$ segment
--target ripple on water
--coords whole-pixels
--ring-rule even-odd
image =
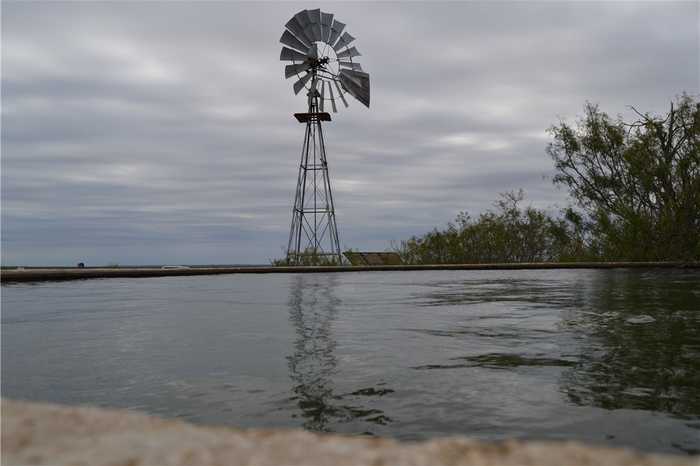
[[[637,315],[626,319],[625,322],[629,324],[644,324],[656,322],[656,320],[654,317],[647,315]]]
[[[432,364],[413,367],[420,370],[429,369],[445,369],[466,368],[479,367],[483,368],[504,369],[526,366],[545,367],[559,366],[560,367],[569,367],[577,365],[576,361],[542,356],[526,356],[515,354],[493,353],[474,356],[469,356],[449,359],[455,361],[460,361],[459,363],[451,364]]]

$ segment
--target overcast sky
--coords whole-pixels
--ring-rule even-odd
[[[300,9],[319,7],[314,3],[148,2],[2,2],[2,263],[32,265],[194,263],[263,263],[280,256],[287,239],[303,129],[291,115],[304,110],[305,98],[294,95],[279,60],[279,39],[286,21]],[[369,110],[354,100],[326,126],[325,133],[342,248],[383,251],[391,242],[446,224],[461,210],[476,214],[490,208],[500,192],[524,188],[529,203],[537,207],[566,206],[567,195],[551,185],[552,164],[545,152],[548,127],[562,119],[573,122],[587,99],[613,115],[628,115],[628,104],[650,112],[663,112],[676,94],[699,94],[699,2],[620,2],[322,3],[322,10],[334,13],[354,36],[364,70],[371,74],[372,104]]]

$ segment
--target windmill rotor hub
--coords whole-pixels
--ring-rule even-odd
[[[328,65],[330,60],[329,57],[318,58],[310,58],[309,57],[308,62],[310,69],[314,70],[323,69],[325,70],[325,66]]]

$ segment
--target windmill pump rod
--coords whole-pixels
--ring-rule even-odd
[[[318,109],[318,100],[319,94],[317,88],[317,83],[318,77],[316,68],[313,68],[311,72],[312,73],[311,86],[307,95],[309,97],[308,101],[309,109],[309,113],[315,113]]]

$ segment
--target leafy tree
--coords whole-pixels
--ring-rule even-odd
[[[463,212],[443,230],[436,229],[420,237],[414,237],[393,245],[393,249],[399,254],[404,262],[409,264],[472,263],[566,261],[587,259],[584,226],[580,216],[570,210],[566,211],[563,216],[553,217],[544,211],[529,207],[522,209],[520,205],[524,198],[522,190],[516,193],[510,192],[501,195],[501,199],[495,203],[496,211],[489,210],[475,219]]]
[[[662,117],[639,112],[633,108],[639,119],[627,124],[619,116],[615,121],[595,105],[587,104],[584,115],[575,129],[564,122],[550,129],[554,139],[546,150],[554,161],[557,172],[553,182],[566,187],[587,216],[585,221],[581,218],[575,221],[589,230],[588,249],[598,257],[607,260],[700,260],[700,104],[685,94],[671,104],[669,112]]]

